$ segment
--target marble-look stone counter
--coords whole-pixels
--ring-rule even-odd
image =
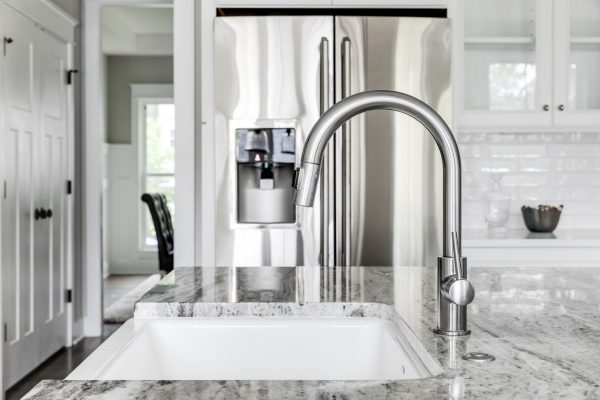
[[[353,267],[332,269],[304,268],[179,268],[169,275],[142,298],[136,306],[136,317],[165,317],[317,315],[362,317],[403,318],[444,369],[443,374],[428,379],[396,381],[69,381],[43,381],[27,394],[25,399],[228,399],[232,398],[259,399],[307,398],[312,399],[514,399],[533,398],[596,399],[600,397],[600,268],[472,268],[470,277],[476,289],[476,299],[469,309],[471,337],[464,339],[447,339],[434,336],[431,331],[435,324],[435,276],[429,269],[414,267]],[[461,355],[472,350],[495,355],[496,361],[480,364],[462,359]]]

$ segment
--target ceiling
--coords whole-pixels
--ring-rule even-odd
[[[173,55],[173,6],[104,6],[102,10],[102,43],[103,53],[109,55]]]

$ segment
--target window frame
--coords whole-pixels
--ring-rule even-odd
[[[159,249],[155,246],[150,246],[145,243],[146,234],[145,236],[146,213],[147,205],[141,201],[141,197],[146,189],[146,178],[150,176],[158,176],[171,177],[175,178],[175,171],[172,173],[148,173],[146,170],[146,121],[145,106],[153,104],[174,104],[173,85],[167,84],[131,84],[131,93],[132,103],[131,107],[132,131],[132,143],[137,149],[137,190],[138,196],[137,219],[137,235],[138,251],[143,254],[155,254]]]

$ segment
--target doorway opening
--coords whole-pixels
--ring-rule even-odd
[[[133,317],[134,303],[160,279],[158,248],[158,237],[148,205],[140,200],[144,193],[164,195],[169,212],[174,222],[175,164],[175,109],[173,95],[173,6],[137,6],[110,5],[101,8],[101,33],[105,86],[103,97],[105,125],[103,148],[103,193],[102,212],[103,250],[103,323],[120,324]]]

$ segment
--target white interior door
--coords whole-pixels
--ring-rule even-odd
[[[35,325],[34,272],[33,225],[35,188],[33,176],[35,140],[38,134],[36,117],[37,111],[35,81],[35,42],[37,34],[33,26],[19,23],[13,18],[6,18],[7,27],[12,43],[5,47],[3,77],[7,89],[4,94],[5,124],[3,131],[4,193],[2,204],[3,220],[2,228],[3,312],[6,336],[4,351],[5,366],[4,370],[6,387],[9,387],[37,365],[40,344]]]
[[[65,278],[65,184],[67,177],[67,114],[64,76],[67,60],[67,46],[33,26],[31,22],[5,8],[10,15],[6,20],[5,34],[12,39],[3,56],[3,79],[7,88],[3,94],[5,121],[2,131],[2,154],[5,188],[2,203],[2,278],[3,313],[6,335],[4,346],[4,387],[10,387],[66,343],[66,313],[64,300]]]
[[[38,45],[37,62],[39,69],[40,132],[39,151],[37,159],[41,164],[37,170],[38,186],[39,190],[36,201],[38,208],[46,212],[46,218],[38,220],[35,230],[36,244],[36,281],[37,285],[36,298],[39,305],[37,316],[41,342],[40,357],[44,360],[65,345],[66,340],[65,267],[65,234],[67,163],[66,149],[67,135],[67,119],[65,74],[67,62],[67,46],[50,36],[40,32]]]

